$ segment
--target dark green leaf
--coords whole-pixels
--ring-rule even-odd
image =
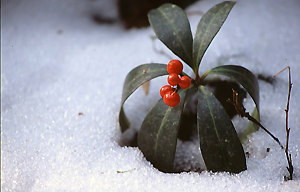
[[[233,79],[242,85],[249,94],[253,100],[256,106],[253,113],[255,118],[259,121],[260,120],[259,115],[259,87],[257,79],[253,73],[247,69],[243,67],[235,65],[225,65],[223,66],[219,66],[212,69],[206,72],[203,76],[206,77],[206,75],[211,74],[223,75]],[[258,130],[258,126],[255,126],[257,125],[251,123],[248,129],[245,133],[249,134],[257,130]],[[246,136],[245,134],[242,138],[243,138],[247,137]]]
[[[167,69],[165,64],[162,64],[153,63],[149,64],[144,64],[139,66],[135,68],[127,75],[124,83],[122,95],[121,106],[119,114],[119,122],[121,129],[122,132],[126,131],[129,128],[130,124],[126,116],[124,111],[123,106],[128,97],[140,86],[144,83],[150,80],[159,76],[167,75],[168,74]]]
[[[160,99],[147,115],[142,124],[141,128],[138,133],[138,146],[148,160],[157,168],[162,171],[167,172],[172,172],[173,168],[173,162],[174,160],[177,142],[177,137],[181,115],[183,109],[185,97],[187,90],[181,90],[177,93],[179,93],[181,100],[179,104],[175,107],[168,107],[163,101],[163,99]]]
[[[221,3],[216,5],[203,15],[199,23],[198,24],[196,32],[194,39],[193,46],[194,70],[198,71],[200,63],[205,52],[215,36],[218,32],[226,19],[232,8],[235,4],[235,2],[227,1]]]
[[[221,104],[209,90],[203,86],[200,86],[198,90],[198,97],[197,120],[197,124],[200,146],[203,158],[205,163],[208,170],[217,171],[228,171],[234,173],[238,173],[242,171],[247,169],[246,165],[246,161],[243,148],[241,144],[237,134],[231,121],[226,112]]]
[[[184,11],[179,7],[175,5],[171,4],[164,4],[158,8],[150,11],[148,14],[149,21],[151,26],[159,39],[175,54],[183,60],[188,65],[193,68],[192,49],[192,45],[193,41],[189,22]]]

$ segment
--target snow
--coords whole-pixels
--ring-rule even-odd
[[[2,34],[1,115],[2,126],[1,137],[1,191],[233,191],[300,191],[300,164],[299,151],[300,143],[299,116],[297,112],[300,94],[300,65],[299,0],[286,1],[280,0],[251,1],[239,0],[233,9],[224,25],[206,53],[201,65],[201,73],[220,64],[236,64],[244,66],[258,75],[272,76],[288,65],[291,66],[293,86],[290,110],[290,150],[293,160],[295,180],[286,182],[282,178],[288,174],[286,168],[287,164],[284,153],[277,144],[262,130],[249,135],[249,142],[244,144],[244,149],[250,154],[247,160],[248,170],[238,174],[202,172],[193,171],[174,174],[166,174],[158,171],[147,161],[137,147],[122,147],[118,144],[123,138],[118,125],[118,118],[123,82],[127,73],[133,68],[143,63],[156,62],[167,63],[169,58],[156,53],[152,48],[152,41],[150,37],[154,34],[151,28],[125,30],[120,23],[99,25],[91,19],[98,9],[109,18],[117,18],[117,11],[113,1],[98,0],[94,1],[41,1],[37,0],[9,1],[2,1]],[[288,76],[286,71],[276,78],[273,85],[259,79],[261,106],[261,122],[285,144],[285,111],[288,87]],[[129,135],[138,128],[148,111],[159,98],[158,89],[167,82],[164,77],[151,82],[149,96],[145,95],[139,88],[125,104],[125,109],[132,123],[131,131],[125,134]],[[205,168],[196,142],[179,142],[174,165],[188,171],[192,167]],[[187,11],[199,10],[205,12],[220,1],[202,0],[189,7]],[[193,32],[200,18],[199,15],[189,16]],[[233,123],[245,125],[247,121],[235,118]],[[158,48],[167,51],[160,42],[155,42]],[[253,107],[248,98],[246,104]],[[270,152],[265,151],[270,147]]]

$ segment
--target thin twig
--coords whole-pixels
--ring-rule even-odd
[[[152,36],[151,38],[152,40],[152,44],[153,50],[157,53],[165,56],[169,59],[171,59],[169,60],[173,59],[171,56],[164,51],[162,50],[158,50],[156,46],[155,45],[155,40],[158,38],[156,36]]]
[[[117,171],[117,173],[124,173],[131,172],[137,169],[135,168],[132,169],[124,171]]]
[[[285,175],[285,180],[292,180],[293,178],[293,171],[292,158],[290,153],[289,155],[289,141],[290,129],[288,125],[289,119],[289,113],[288,115],[289,109],[290,99],[292,86],[291,77],[290,67],[288,66],[282,70],[272,77],[274,78],[288,68],[289,72],[289,88],[288,92],[287,105],[285,110],[286,114],[286,131],[287,135],[285,151],[286,156],[288,164],[288,167],[286,167],[290,175],[287,178]],[[245,117],[260,127],[265,131],[279,144],[282,149],[284,149],[283,145],[280,142],[278,138],[277,138],[271,133],[246,111],[238,94],[234,89],[233,92],[233,101],[229,100],[227,101],[233,104],[236,110],[238,115],[241,117]]]
[[[260,123],[253,117],[248,113],[250,112],[246,112],[246,110],[242,103],[242,102],[237,92],[233,89],[232,88],[233,94],[233,101],[229,100],[226,100],[230,103],[232,103],[237,112],[237,114],[241,117],[245,117],[250,121],[251,121],[260,127],[276,141],[282,149],[284,149],[283,145],[282,145],[277,137],[276,137],[269,131]]]
[[[287,102],[287,106],[285,110],[286,114],[286,131],[287,135],[286,144],[285,152],[288,163],[288,167],[286,167],[290,175],[289,177],[285,177],[285,180],[292,180],[293,178],[293,168],[291,154],[289,154],[289,141],[290,129],[288,125],[289,116],[288,111],[289,113],[289,107],[291,92],[292,87],[291,76],[290,68],[291,67],[287,66],[275,75],[272,77],[274,78],[285,70],[288,69],[289,73],[289,86]]]

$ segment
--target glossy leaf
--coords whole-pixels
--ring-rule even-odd
[[[208,170],[217,171],[228,171],[232,173],[238,173],[242,171],[247,169],[246,165],[246,161],[243,148],[233,125],[225,110],[221,104],[209,90],[202,85],[198,90],[198,97],[197,120],[197,126],[200,145],[201,150],[204,161]]]
[[[170,107],[165,104],[161,98],[157,103],[146,116],[138,133],[138,145],[139,149],[143,152],[144,156],[153,164],[153,166],[164,172],[172,172],[173,168],[173,162],[174,160],[177,142],[177,136],[182,112],[184,104],[185,97],[187,90],[180,89],[178,93],[179,93],[181,100],[179,104],[175,107]]]
[[[233,65],[222,65],[224,66],[219,66],[212,69],[206,72],[203,76],[206,77],[206,75],[211,74],[223,75],[233,79],[242,85],[244,88],[249,94],[253,100],[256,106],[253,113],[254,117],[259,121],[260,120],[259,115],[259,87],[257,79],[253,73],[247,69],[241,66]],[[240,138],[243,139],[248,135],[244,135],[249,134],[255,131],[259,128],[258,126],[252,123],[250,123],[248,129],[242,137]]]
[[[192,50],[192,46],[193,40],[192,36],[189,22],[184,11],[179,7],[175,5],[171,4],[164,4],[158,8],[150,11],[148,14],[149,21],[151,26],[159,39],[176,55],[182,59],[188,65],[193,68]]]
[[[227,17],[235,3],[236,2],[226,1],[216,5],[213,7],[203,15],[199,23],[198,24],[194,39],[193,46],[193,56],[194,60],[195,72],[198,72],[199,66],[203,56],[205,52],[215,36],[218,32],[222,26]]]
[[[139,66],[135,68],[126,76],[123,88],[121,104],[121,106],[119,114],[119,122],[121,129],[122,132],[126,131],[129,128],[130,124],[127,117],[126,116],[124,111],[123,106],[128,97],[140,86],[146,82],[150,80],[159,76],[167,75],[168,74],[166,66],[168,65],[162,64],[152,63],[150,64],[144,64]]]

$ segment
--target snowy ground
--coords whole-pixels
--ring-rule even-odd
[[[300,191],[300,121],[298,112],[300,93],[300,24],[299,0],[285,1],[281,0],[247,1],[239,1],[234,7],[227,20],[207,52],[200,69],[205,71],[219,64],[239,64],[251,70],[257,75],[272,76],[288,65],[291,66],[293,85],[290,114],[290,124],[291,130],[290,145],[295,171],[295,181],[283,182],[283,176],[287,174],[286,168],[287,163],[283,152],[269,136],[261,130],[249,136],[249,142],[244,144],[244,149],[251,155],[247,159],[248,170],[236,175],[231,175],[227,173],[193,172],[177,174],[165,174],[152,167],[137,148],[122,147],[118,144],[121,138],[118,122],[118,115],[124,78],[131,69],[143,63],[154,62],[167,63],[169,59],[153,51],[150,36],[154,34],[150,28],[125,30],[120,23],[109,25],[99,25],[90,18],[97,8],[109,17],[116,17],[116,9],[111,1],[76,1],[72,0],[56,1],[25,0],[21,1],[5,0],[2,4],[2,31],[1,118],[2,122],[1,145],[2,164],[1,177],[2,191],[252,191]],[[273,84],[260,80],[261,116],[262,123],[283,142],[285,142],[285,109],[287,94],[288,77],[286,72],[276,78]],[[132,129],[137,129],[149,109],[159,98],[158,89],[166,83],[165,77],[151,82],[150,95],[146,96],[140,88],[125,105],[125,109],[132,123]],[[203,167],[198,147],[191,142],[179,142],[175,164],[186,169],[195,166]],[[200,10],[204,12],[220,1],[207,1],[203,0],[191,6],[188,11]],[[189,16],[193,31],[201,16]],[[156,42],[159,49],[164,49],[161,43]],[[270,147],[270,152],[265,151]]]

